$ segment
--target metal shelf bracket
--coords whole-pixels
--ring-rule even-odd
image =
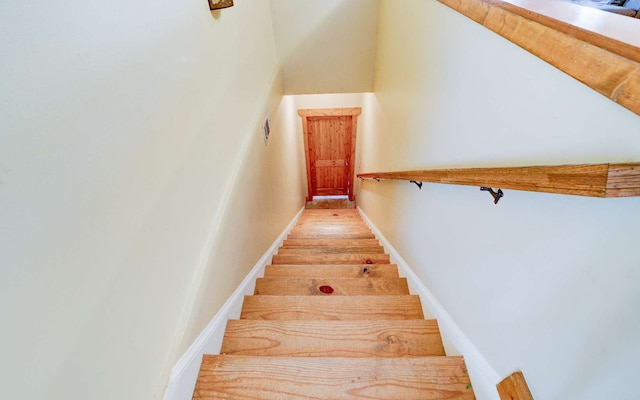
[[[490,193],[494,200],[494,204],[498,204],[500,198],[504,197],[504,192],[500,189],[498,189],[496,193],[492,188],[488,187],[480,187],[481,192],[482,191],[487,191]]]
[[[421,190],[423,183],[424,182],[420,182],[412,180],[409,182],[412,183],[416,184],[417,187],[418,185],[419,190]]]

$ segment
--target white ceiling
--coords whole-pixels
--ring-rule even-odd
[[[373,91],[379,0],[271,0],[271,8],[277,55],[282,69],[285,94],[353,93]]]

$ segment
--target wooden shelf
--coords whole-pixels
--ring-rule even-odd
[[[640,196],[640,163],[628,163],[624,164],[596,164],[489,168],[442,169],[373,173],[358,174],[358,178],[369,179],[388,179],[475,186],[484,186],[505,189],[596,197],[623,197]]]

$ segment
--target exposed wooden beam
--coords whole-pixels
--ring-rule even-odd
[[[640,114],[640,25],[636,19],[568,3],[548,0],[438,0],[441,2],[498,34],[561,70],[636,114]]]

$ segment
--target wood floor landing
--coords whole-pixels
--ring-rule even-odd
[[[338,264],[334,265],[312,264],[302,265],[267,265],[265,268],[265,278],[344,278],[359,278],[363,277],[376,278],[382,278],[384,277],[395,278],[399,277],[397,265],[386,264],[366,265],[354,265]]]
[[[205,355],[193,396],[197,400],[232,399],[332,399],[473,400],[474,396],[464,361],[461,357],[446,357],[437,321],[425,319],[419,296],[410,294],[406,278],[399,276],[398,270],[356,210],[342,209],[306,210],[265,270],[264,278],[256,279],[254,295],[245,297],[239,320],[229,320],[225,333],[220,355]]]

